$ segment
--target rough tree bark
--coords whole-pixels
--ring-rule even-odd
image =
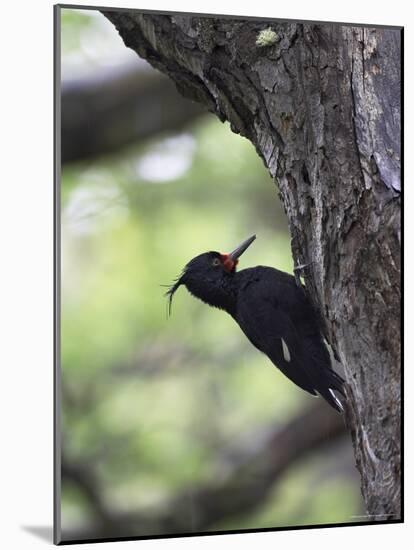
[[[305,273],[306,285],[323,318],[327,338],[344,368],[348,393],[347,420],[353,439],[356,462],[360,472],[368,519],[393,521],[401,519],[400,417],[400,97],[401,29],[370,28],[330,24],[305,24],[282,22],[107,11],[105,15],[115,24],[126,45],[172,78],[185,96],[204,104],[222,120],[228,120],[233,131],[242,134],[253,143],[276,183],[289,221],[295,264],[309,263]]]

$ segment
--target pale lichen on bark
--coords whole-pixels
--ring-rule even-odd
[[[309,264],[305,277],[308,292],[321,313],[327,338],[343,366],[348,386],[348,405],[347,418],[353,438],[356,462],[361,474],[362,488],[369,516],[373,519],[399,519],[401,515],[400,456],[400,200],[400,141],[401,33],[399,29],[367,28],[330,24],[301,24],[293,22],[271,22],[271,28],[279,40],[260,48],[256,42],[261,31],[270,27],[268,21],[120,12],[104,13],[116,26],[126,44],[175,81],[179,90],[189,98],[203,103],[222,120],[229,120],[232,130],[250,139],[277,184],[289,222],[295,264]]]

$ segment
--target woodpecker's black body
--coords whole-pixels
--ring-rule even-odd
[[[236,271],[237,259],[253,241],[254,237],[246,241],[231,254],[221,254],[217,252],[208,252],[196,257],[187,264],[181,276],[168,292],[171,304],[172,296],[179,286],[183,284],[191,294],[212,306],[225,310],[233,317],[252,344],[261,351],[291,380],[300,387],[314,395],[320,394],[339,412],[343,407],[333,391],[338,391],[343,395],[343,379],[332,370],[330,357],[322,336],[317,317],[303,287],[298,286],[294,277],[277,269],[262,266]]]

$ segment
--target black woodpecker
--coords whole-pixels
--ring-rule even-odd
[[[180,285],[184,285],[191,294],[209,305],[223,310],[230,314],[253,345],[262,352],[292,381],[299,387],[313,395],[320,395],[334,408],[339,412],[343,411],[343,407],[335,392],[339,392],[344,398],[344,380],[332,369],[330,356],[323,338],[317,316],[306,294],[304,287],[298,284],[293,276],[271,267],[259,266],[236,271],[238,260],[255,239],[255,235],[241,243],[234,251],[228,254],[211,251],[198,255],[187,264],[181,274],[167,292],[170,312],[173,296]]]

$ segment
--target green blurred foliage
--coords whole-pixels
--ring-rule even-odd
[[[64,54],[67,55],[71,52],[80,50],[81,45],[81,40],[85,30],[92,29],[94,21],[92,17],[88,16],[87,12],[83,12],[71,9],[65,9],[62,13],[62,27],[65,31],[61,33],[62,38],[61,47]]]
[[[64,166],[61,185],[62,303],[61,332],[62,388],[63,393],[62,426],[64,456],[69,461],[92,465],[101,485],[102,496],[113,509],[131,511],[160,506],[184,486],[208,482],[215,474],[219,456],[232,443],[273,423],[284,424],[312,398],[289,382],[269,361],[250,345],[230,316],[192,299],[183,288],[176,293],[171,318],[167,319],[165,288],[193,256],[207,250],[228,251],[254,232],[258,238],[241,260],[240,268],[263,264],[289,271],[293,270],[286,221],[274,185],[250,142],[231,133],[229,127],[209,114],[183,134],[162,136],[95,161]],[[316,474],[325,468],[324,455],[301,465],[285,478],[259,512],[235,522],[224,522],[219,528],[271,526],[349,521],[360,505],[359,486],[342,475],[315,488],[309,488]],[[77,486],[63,484],[62,503],[62,527],[89,523],[94,513]],[[63,55],[77,46],[82,31],[93,24],[92,14],[63,10]],[[311,502],[301,514],[296,512],[303,501]]]

